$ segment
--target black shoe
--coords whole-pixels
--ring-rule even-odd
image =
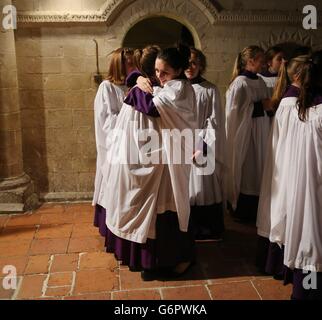
[[[137,272],[142,270],[142,268],[140,267],[134,266],[136,267],[129,266],[129,270],[132,272]]]
[[[157,275],[156,271],[152,270],[144,270],[142,271],[141,272],[141,279],[144,281],[150,281],[157,280]]]
[[[278,274],[276,274],[272,277],[276,280],[284,280],[284,275]]]

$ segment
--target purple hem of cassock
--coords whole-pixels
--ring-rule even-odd
[[[127,265],[132,269],[153,269],[155,266],[155,245],[153,240],[148,239],[147,243],[143,244],[136,243],[119,237],[115,235],[107,228],[106,223],[106,209],[96,204],[95,209],[94,226],[99,228],[100,233],[105,239],[106,252],[110,253],[114,253],[117,260],[122,261],[122,264]]]
[[[114,254],[117,260],[122,261],[122,264],[127,265],[133,270],[152,269],[166,267],[173,267],[181,262],[192,261],[195,255],[194,242],[193,236],[191,231],[185,232],[181,232],[178,227],[178,223],[177,214],[170,211],[157,216],[156,229],[157,239],[147,239],[146,243],[142,244],[120,238],[112,233],[106,226],[106,210],[102,207],[96,204],[95,211],[94,226],[98,227],[101,235],[105,237],[105,241],[106,251]]]

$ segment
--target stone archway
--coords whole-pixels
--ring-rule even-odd
[[[162,48],[173,46],[177,43],[183,43],[189,46],[194,46],[194,42],[193,37],[189,30],[185,26],[173,19],[168,18],[160,16],[143,19],[132,27],[124,37],[122,46],[125,47],[138,48],[142,48],[147,45],[154,44],[158,45]]]
[[[114,18],[112,20],[108,19],[107,18],[109,45],[114,48],[123,46],[124,39],[131,28],[141,21],[148,18],[161,17],[172,19],[183,25],[188,29],[192,36],[194,44],[197,48],[202,49],[206,45],[208,38],[211,33],[210,31],[215,20],[214,16],[216,11],[215,7],[211,7],[212,11],[204,5],[204,1],[196,0],[191,1],[179,0],[175,0],[169,1],[165,0],[156,2],[141,0],[131,1],[123,0],[129,4],[129,5],[121,11],[116,8],[118,14],[116,18],[114,12],[109,15]]]

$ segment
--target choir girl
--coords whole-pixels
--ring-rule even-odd
[[[225,127],[224,111],[222,110],[219,90],[215,85],[205,80],[202,76],[206,69],[206,57],[201,51],[195,48],[190,48],[191,54],[189,67],[184,73],[192,85],[196,95],[197,107],[196,112],[198,129],[202,129],[201,151],[206,148],[205,155],[209,161],[213,161],[214,170],[210,173],[204,172],[198,172],[197,163],[193,164],[190,177],[190,191],[191,221],[194,231],[196,240],[201,240],[210,239],[218,241],[222,240],[222,235],[224,231],[223,200],[223,169],[224,163]]]
[[[141,94],[135,86],[127,97],[119,115],[115,127],[119,131],[125,132],[125,138],[116,137],[111,147],[111,158],[105,162],[104,171],[104,196],[100,198],[102,205],[106,213],[106,232],[107,250],[114,253],[117,259],[130,266],[130,270],[141,270],[142,280],[151,280],[164,276],[179,276],[188,269],[194,260],[194,242],[192,234],[188,230],[190,213],[189,198],[189,179],[191,164],[184,163],[178,164],[173,162],[173,145],[176,137],[166,136],[166,129],[182,131],[186,129],[194,130],[196,126],[195,117],[196,110],[194,90],[189,82],[185,79],[184,71],[188,66],[190,53],[189,48],[180,47],[165,49],[158,53],[155,62],[155,71],[160,87],[154,87],[154,94]],[[158,132],[158,140],[161,144],[150,144],[149,148],[137,150],[135,146],[144,147],[147,141],[137,140],[142,129]],[[141,156],[137,157],[137,151],[143,152],[143,158],[156,156],[160,161],[143,162]],[[180,143],[177,147],[185,154],[186,143]],[[113,161],[125,155],[126,162]],[[192,148],[187,152],[192,154]],[[142,66],[145,62],[141,60]],[[165,158],[166,162],[160,160]],[[135,158],[136,162],[131,161]]]
[[[269,93],[264,81],[257,74],[261,72],[265,61],[264,51],[259,46],[250,46],[243,49],[239,54],[236,60],[233,73],[232,81],[226,94],[226,119],[227,149],[227,158],[228,172],[226,177],[227,193],[227,199],[232,208],[235,219],[241,221],[256,221],[257,209],[262,175],[266,154],[266,146],[270,128],[270,119],[266,111],[265,99],[269,98]]]

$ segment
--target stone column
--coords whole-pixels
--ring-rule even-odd
[[[24,173],[23,168],[21,125],[18,86],[16,55],[15,47],[14,30],[10,29],[4,29],[0,20],[0,116],[0,213],[17,212],[22,212],[31,209],[38,204],[38,198],[34,191],[34,186],[29,176]],[[12,5],[11,0],[0,0],[0,18],[3,18],[2,11],[5,5]]]

